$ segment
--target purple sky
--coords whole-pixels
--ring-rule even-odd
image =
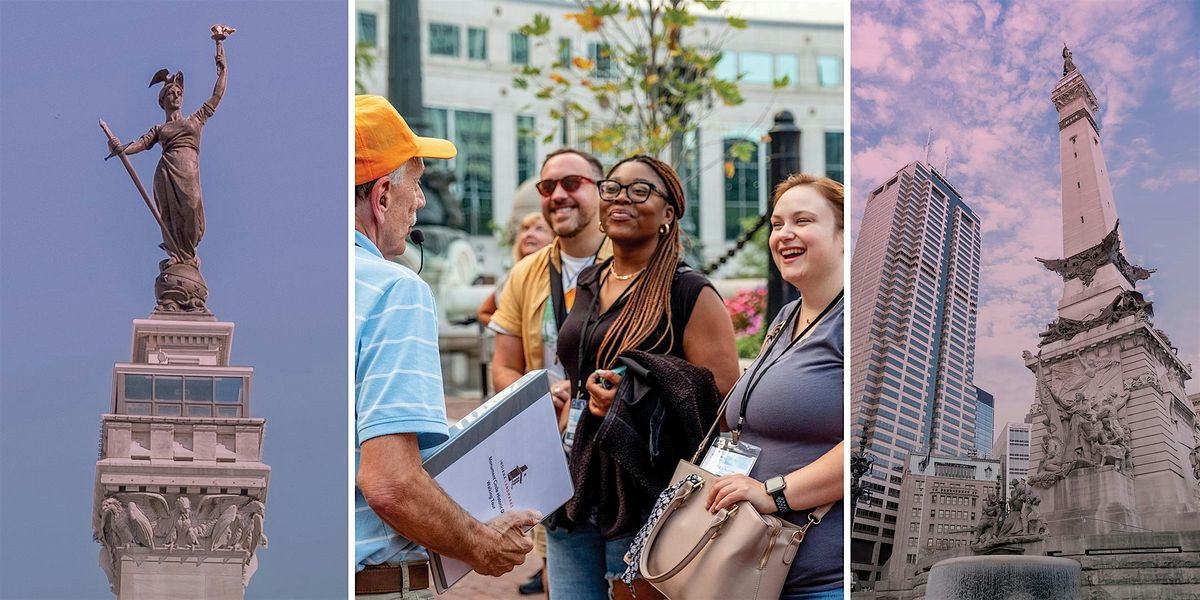
[[[230,79],[224,100],[203,131],[201,172],[208,228],[199,250],[215,316],[236,323],[231,362],[255,367],[251,390],[251,415],[267,418],[263,459],[272,467],[265,522],[270,548],[259,549],[259,569],[247,591],[246,599],[344,598],[348,576],[348,187],[348,30],[346,2],[0,2],[0,441],[0,598],[110,598],[90,528],[100,416],[111,408],[113,363],[129,361],[133,318],[147,318],[154,304],[152,285],[160,258],[158,229],[118,159],[102,161],[108,150],[97,120],[102,117],[125,142],[164,120],[149,78],[162,66],[186,73],[184,108],[189,115],[211,94],[216,75],[209,26],[223,22],[239,29],[226,43]],[[158,147],[130,158],[148,187],[161,151]]]
[[[1033,376],[1021,364],[1021,349],[1036,350],[1037,334],[1054,318],[1062,282],[1033,259],[1062,257],[1057,114],[1048,96],[1062,73],[1061,50],[1065,42],[1100,101],[1102,138],[1129,260],[1159,271],[1137,288],[1155,302],[1155,324],[1169,335],[1185,360],[1200,368],[1200,270],[1200,193],[1200,65],[1197,2],[1028,2],[854,1],[851,10],[852,229],[857,236],[866,194],[906,163],[922,159],[928,126],[934,128],[930,162],[940,170],[950,147],[949,178],[981,217],[983,233],[975,383],[996,396],[996,431],[1007,421],[1021,421],[1033,399]],[[1195,380],[1188,383],[1189,393],[1199,390]]]

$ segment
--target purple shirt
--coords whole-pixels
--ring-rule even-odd
[[[767,352],[756,359],[745,376],[734,386],[726,411],[726,422],[731,429],[735,427],[751,373],[760,366],[774,365],[760,373],[762,377],[749,395],[742,440],[761,448],[762,452],[749,475],[760,481],[787,474],[813,462],[843,440],[843,382],[844,360],[843,349],[844,301],[840,300],[804,339],[787,350],[793,331],[789,326],[780,333],[781,339]],[[784,587],[784,593],[813,592],[840,588],[843,584],[843,539],[844,503],[838,500],[820,524],[811,527],[800,546]],[[771,328],[787,319],[797,309],[797,302],[782,307]],[[805,523],[810,510],[789,512],[784,518],[798,525]]]

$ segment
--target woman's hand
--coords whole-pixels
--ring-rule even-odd
[[[760,514],[770,514],[778,511],[773,499],[767,492],[764,483],[744,475],[728,475],[717,479],[709,490],[706,508],[713,513],[732,506],[737,502],[744,500],[749,501]]]
[[[588,407],[590,413],[599,417],[605,416],[609,410],[616,396],[616,389],[621,380],[622,376],[610,370],[596,370],[587,380],[585,386],[590,396]],[[607,390],[602,386],[602,380],[611,385]]]
[[[550,386],[551,395],[556,414],[560,414],[563,410],[570,402],[570,384],[566,381],[561,381],[555,383]]]

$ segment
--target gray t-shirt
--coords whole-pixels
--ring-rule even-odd
[[[844,405],[843,382],[844,361],[843,348],[844,302],[840,300],[805,338],[787,351],[793,330],[789,325],[780,334],[781,338],[769,352],[759,356],[733,390],[726,411],[726,421],[731,430],[736,424],[750,376],[759,366],[770,365],[749,396],[742,439],[761,448],[762,452],[749,476],[761,481],[787,474],[813,462],[843,440]],[[844,502],[838,501],[821,522],[809,529],[789,572],[783,593],[813,592],[839,588],[843,585],[843,544]],[[771,329],[795,312],[798,302],[792,302],[781,309]],[[809,509],[785,514],[786,519],[799,525],[807,521]]]

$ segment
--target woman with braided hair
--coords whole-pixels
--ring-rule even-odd
[[[617,163],[597,185],[600,199],[600,226],[612,241],[613,257],[582,271],[578,279],[575,306],[561,329],[557,351],[572,387],[573,407],[567,433],[578,432],[571,446],[573,470],[582,455],[592,456],[591,472],[599,479],[615,470],[613,452],[589,447],[600,425],[610,414],[622,375],[614,371],[620,354],[637,349],[655,355],[670,355],[711,372],[718,393],[724,395],[737,379],[738,367],[732,323],[723,303],[705,276],[681,263],[682,237],[678,224],[687,207],[679,178],[670,165],[649,156],[634,156]],[[585,600],[630,597],[628,586],[611,584],[625,569],[623,558],[659,491],[640,499],[600,494],[588,498],[576,477],[576,496],[557,517],[548,537],[549,588],[552,599]],[[662,597],[640,579],[637,586],[638,599]],[[687,456],[654,456],[653,461],[673,469],[677,459],[691,457]]]

